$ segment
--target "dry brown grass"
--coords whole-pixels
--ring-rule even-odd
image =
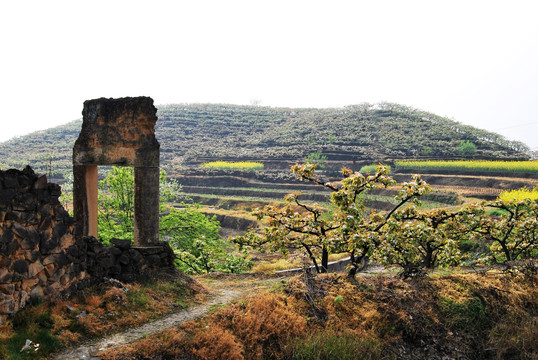
[[[251,296],[244,300],[228,307],[216,314],[212,321],[223,328],[231,330],[242,343],[245,349],[247,359],[270,358],[276,354],[286,339],[303,334],[306,328],[306,320],[302,315],[295,312],[293,307],[285,296],[271,293],[262,293]]]
[[[13,334],[13,330],[11,324],[7,323],[9,324],[4,324],[0,325],[0,341],[6,340],[10,338]]]
[[[195,356],[205,360],[219,359],[240,360],[244,360],[244,350],[243,346],[236,336],[232,334],[229,330],[223,329],[217,325],[210,328],[196,336],[193,341],[194,347],[192,351]]]
[[[513,276],[498,274],[452,274],[405,281],[391,276],[378,276],[349,281],[345,278],[333,275],[316,276],[309,279],[301,275],[289,280],[282,293],[261,292],[244,298],[217,311],[199,322],[190,321],[175,329],[120,349],[104,354],[104,359],[172,358],[170,354],[182,352],[184,358],[218,359],[303,358],[307,354],[321,358],[358,358],[354,349],[360,353],[359,358],[378,359],[384,354],[392,358],[410,359],[444,357],[463,358],[536,359],[538,352],[537,298],[537,275]]]
[[[79,341],[82,337],[83,336],[79,333],[74,333],[67,329],[65,329],[60,331],[57,335],[58,339],[64,344],[68,345],[69,344],[73,344]]]

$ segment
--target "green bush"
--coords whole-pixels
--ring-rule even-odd
[[[471,157],[475,155],[476,155],[477,151],[476,145],[471,142],[468,140],[466,141],[461,141],[461,142],[458,147],[458,153],[462,156],[467,157]]]

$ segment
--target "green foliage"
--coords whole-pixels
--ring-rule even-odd
[[[376,172],[379,165],[372,164],[370,165],[366,165],[361,167],[359,171],[360,173],[365,174],[372,174]],[[383,165],[388,169],[388,173],[390,173],[391,169],[391,167],[387,165]]]
[[[134,306],[138,308],[140,307],[144,307],[150,302],[150,298],[144,290],[143,288],[138,288],[133,291],[128,291],[126,292],[127,298]]]
[[[314,359],[325,360],[340,359],[344,360],[365,359],[376,359],[380,358],[382,349],[382,344],[376,339],[361,338],[351,333],[317,332],[312,335],[302,338],[296,338],[291,341],[287,351],[289,359],[305,360]]]
[[[433,150],[431,146],[423,146],[420,151],[420,155],[425,156],[429,156],[433,155]]]
[[[99,182],[99,199],[98,228],[99,240],[105,244],[110,246],[110,239],[115,238],[134,240],[134,199],[135,195],[134,186],[134,169],[131,167],[112,167],[105,178]],[[168,202],[177,201],[183,199],[182,188],[175,179],[167,179],[165,170],[160,172],[160,204]]]
[[[402,211],[397,211],[393,217],[388,220],[386,225],[383,229],[380,245],[376,247],[373,253],[374,258],[384,263],[398,264],[405,269],[418,268],[433,268],[439,266],[447,266],[459,264],[460,255],[456,240],[460,235],[458,228],[453,220],[454,214],[442,209],[437,209],[426,211],[419,211],[414,205]]]
[[[473,218],[467,220],[468,225],[473,231],[478,240],[490,243],[490,249],[492,252],[492,259],[496,262],[502,262],[533,258],[538,257],[538,201],[534,201],[527,198],[520,201],[508,201],[498,200],[480,205],[474,206]],[[502,215],[494,217],[487,216],[486,207],[502,210]]]
[[[318,169],[324,169],[326,165],[327,157],[328,156],[322,155],[322,150],[317,151],[309,154],[305,159],[305,163],[316,165]]]
[[[110,245],[110,239],[115,238],[134,240],[134,223],[133,219],[134,209],[134,169],[130,167],[113,167],[104,180],[99,181],[99,195],[98,230],[99,238],[105,245]]]
[[[220,225],[215,217],[210,218],[198,211],[189,208],[179,209],[170,208],[170,214],[161,218],[160,228],[161,238],[171,245],[177,257],[176,262],[177,266],[188,274],[198,274],[219,271],[233,273],[240,273],[249,269],[253,264],[247,259],[248,253],[243,253],[241,257],[228,252],[230,245],[220,238],[218,232]]]
[[[184,196],[182,187],[176,179],[168,178],[166,177],[167,173],[163,169],[160,173],[160,181],[159,185],[160,197],[160,201],[161,205],[164,203],[187,201],[191,200]]]
[[[174,180],[168,180],[163,170],[160,175],[160,190],[161,210],[169,213],[160,217],[160,236],[162,240],[169,242],[177,256],[176,263],[178,267],[190,274],[215,271],[234,272],[242,272],[248,269],[251,265],[246,253],[241,256],[237,256],[227,253],[228,244],[221,240],[219,234],[220,225],[215,217],[209,218],[195,208],[186,206],[182,209],[169,208],[163,203],[182,199],[181,186]],[[98,224],[99,228],[99,240],[105,244],[110,245],[110,239],[117,238],[133,240],[134,222],[133,218],[134,200],[134,172],[132,168],[126,167],[112,167],[111,171],[100,183]]]
[[[481,330],[485,328],[487,324],[487,318],[484,306],[479,297],[473,297],[461,302],[457,302],[448,298],[441,298],[439,301],[440,308],[444,318],[444,323],[450,328],[454,330],[466,330],[471,332],[474,330]]]
[[[476,145],[471,142],[468,140],[464,141],[461,141],[458,147],[458,152],[461,156],[468,157],[472,157],[476,155],[477,151]]]
[[[50,310],[47,306],[39,301],[33,301],[32,305],[17,312],[13,318],[13,328],[15,333],[7,342],[7,349],[3,350],[8,354],[8,359],[32,359],[43,358],[60,347],[60,342],[51,332],[54,325]],[[31,340],[35,344],[40,344],[36,352],[34,346],[27,350],[21,352],[21,348],[25,345],[27,339]]]
[[[192,207],[186,207],[182,209],[169,208],[169,214],[161,217],[160,224],[161,239],[168,242],[176,253],[176,265],[188,274],[198,274],[219,271],[233,273],[240,273],[249,269],[253,265],[247,258],[249,253],[244,253],[240,256],[229,252],[230,245],[220,238],[219,233],[220,225],[215,216],[208,217]]]
[[[160,231],[162,239],[168,241],[172,247],[183,249],[189,249],[194,248],[196,240],[204,238],[206,242],[212,243],[219,239],[219,233],[220,225],[215,217],[210,218],[194,208],[186,207],[181,209],[170,208],[170,214],[161,217],[160,224]]]

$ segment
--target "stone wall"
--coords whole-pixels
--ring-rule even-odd
[[[24,306],[32,297],[51,298],[65,292],[84,287],[105,277],[112,277],[126,281],[133,280],[145,271],[161,267],[173,267],[174,253],[167,244],[143,248],[133,248],[128,240],[113,240],[114,246],[105,248],[93,237],[83,237],[81,229],[60,203],[59,198],[61,191],[60,186],[48,182],[46,176],[37,176],[29,166],[21,171],[13,169],[0,172],[0,322],[8,315],[12,314]]]

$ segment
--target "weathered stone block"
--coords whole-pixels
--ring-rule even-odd
[[[25,230],[25,234],[21,241],[20,244],[22,249],[27,250],[31,250],[35,249],[37,245],[40,241],[40,236],[38,232],[35,230],[31,229],[29,230]]]
[[[110,247],[109,249],[109,253],[115,256],[116,257],[121,255],[122,254],[122,250],[118,249],[120,248],[114,247]]]
[[[6,295],[12,295],[15,290],[15,289],[14,285],[10,284],[4,284],[0,285],[0,293],[2,293]]]
[[[11,261],[12,261],[10,257],[9,256],[5,256],[1,254],[0,255],[0,269],[3,268],[7,268],[11,265]]]
[[[53,264],[58,266],[65,265],[65,260],[67,259],[63,259],[62,256],[65,257],[65,255],[63,254],[57,253],[59,254],[52,254],[44,258],[42,262],[43,265],[46,266],[50,264]]]
[[[70,276],[66,275],[63,275],[60,279],[60,283],[63,287],[64,286],[69,283],[70,279]]]
[[[58,267],[56,271],[51,275],[53,276],[49,276],[49,282],[55,283],[59,282],[59,281],[64,274],[65,276],[65,268],[61,267]]]
[[[13,234],[12,230],[4,225],[2,228],[2,233],[0,237],[0,243],[7,243],[11,242],[13,238]]]
[[[59,292],[60,286],[60,284],[56,282],[53,282],[46,287],[44,291],[45,295],[51,295]]]
[[[35,181],[34,185],[34,189],[46,189],[48,181],[46,175],[42,175]]]
[[[31,211],[27,210],[22,213],[20,217],[22,222],[27,226],[31,226],[39,224],[39,213],[38,215],[35,211]]]
[[[63,223],[61,222],[57,222],[53,229],[53,238],[59,239],[63,236],[64,236],[67,230],[67,226]]]
[[[62,207],[64,206],[57,206],[55,207],[54,208],[54,212],[55,220],[59,221],[63,221],[68,218],[70,217],[68,212]]]
[[[61,188],[58,184],[52,183],[48,183],[47,186],[47,190],[51,196],[52,197],[58,198],[61,194]]]
[[[27,261],[20,259],[14,262],[11,267],[11,270],[16,272],[17,273],[25,275],[27,275],[28,270],[29,266],[27,262]]]
[[[155,265],[159,264],[161,259],[159,255],[151,255],[147,257],[146,260],[149,265]]]
[[[134,249],[130,249],[128,252],[131,260],[135,264],[141,263],[144,259],[144,258],[138,250]]]
[[[124,253],[119,257],[118,262],[123,265],[126,265],[130,263],[130,259],[128,255]]]
[[[123,250],[127,250],[131,248],[131,240],[119,239],[114,238],[110,240],[110,242],[120,249]]]
[[[28,274],[28,276],[32,278],[34,277],[41,272],[44,268],[44,267],[40,261],[37,261],[29,265]]]
[[[45,273],[47,277],[51,277],[55,272],[56,270],[56,266],[52,263],[44,263],[48,260],[46,258],[43,263],[45,267]]]
[[[25,292],[29,293],[38,283],[38,279],[26,279],[22,281],[22,288]]]
[[[38,230],[42,232],[46,230],[51,229],[52,220],[49,214],[45,215],[47,216],[42,216],[42,218],[38,228]]]
[[[121,272],[122,268],[120,264],[115,264],[110,268],[109,272],[110,276],[116,276],[121,274]]]
[[[16,310],[15,304],[13,300],[11,299],[4,299],[4,300],[0,302],[0,313],[3,314],[10,315],[8,314],[13,314]]]
[[[5,189],[14,189],[19,187],[18,178],[17,174],[12,174],[14,173],[8,174],[6,171],[6,175],[4,179],[4,183],[3,185]]]
[[[17,310],[23,307],[29,302],[30,298],[29,292],[25,291],[21,291],[20,294],[19,302],[17,306]]]
[[[64,235],[63,235],[60,240],[60,245],[62,249],[66,249],[75,245],[75,239],[73,235],[68,233]]]
[[[12,200],[16,195],[17,194],[13,191],[12,190],[0,189],[0,207],[1,205],[3,209],[4,208],[8,205],[11,204]]]
[[[38,277],[39,279],[39,284],[43,286],[47,285],[48,279],[46,275],[46,271],[42,271],[39,275]]]
[[[41,252],[43,255],[56,254],[60,252],[61,250],[57,238],[48,239],[45,237],[40,240],[40,248]],[[44,234],[41,234],[42,238]]]
[[[106,253],[99,257],[98,262],[99,266],[100,266],[105,269],[108,269],[112,267],[115,263],[115,256],[109,253]]]
[[[0,283],[5,284],[10,282],[12,278],[12,275],[7,268],[0,268]]]
[[[41,258],[41,253],[38,251],[33,251],[27,250],[26,252],[25,250],[25,254],[24,258],[30,263],[32,263],[36,261]]]
[[[20,220],[20,212],[15,211],[11,211],[6,213],[5,218],[6,221],[14,221],[19,222]]]
[[[8,257],[16,253],[19,248],[20,248],[19,243],[16,238],[12,238],[9,242],[6,242],[0,241],[0,255]]]
[[[38,285],[39,286],[35,286],[30,292],[30,296],[31,298],[35,298],[42,299],[44,296],[44,291],[43,287]]]

